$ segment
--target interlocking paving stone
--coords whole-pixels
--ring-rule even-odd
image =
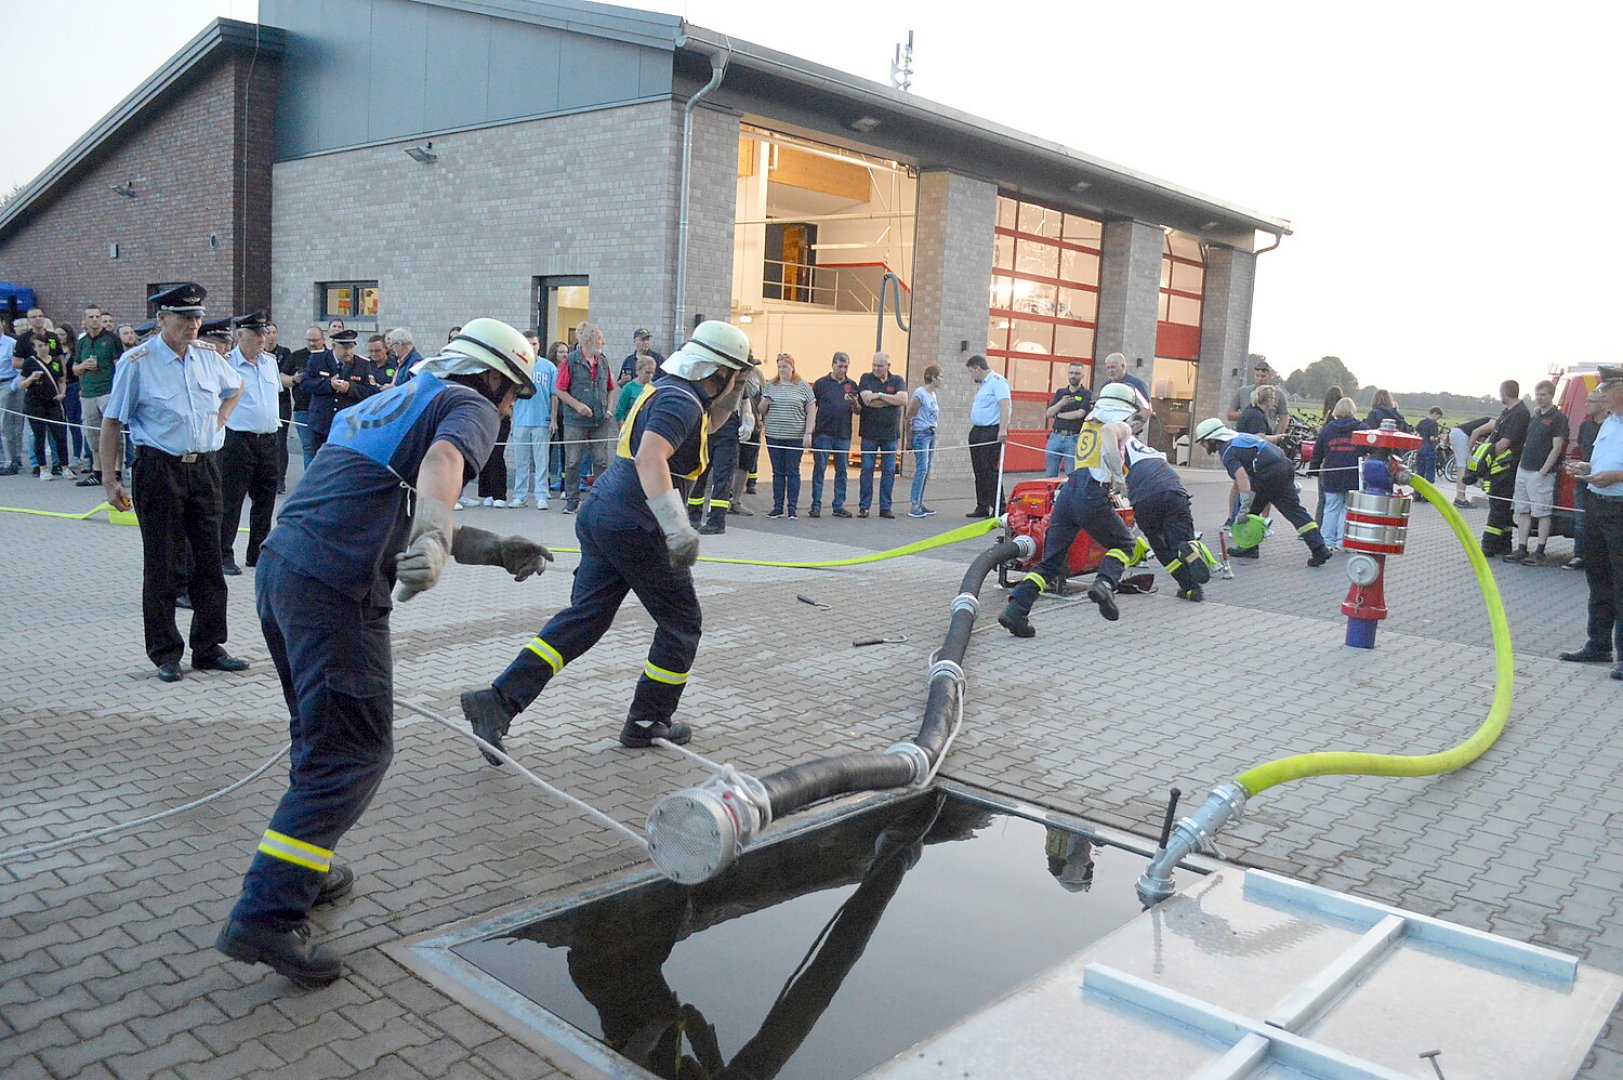
[[[154,826],[31,860],[0,864],[1,1072],[55,1074],[561,1076],[550,1062],[418,980],[376,946],[638,864],[639,853],[428,721],[401,714],[393,769],[340,853],[360,874],[355,899],[313,918],[318,936],[346,954],[352,975],[325,991],[300,992],[264,968],[229,964],[210,947],[285,778],[285,764],[226,799]],[[1282,530],[1197,608],[1168,594],[1122,598],[1123,621],[1107,625],[1088,604],[1045,599],[1035,611],[1038,639],[1017,642],[994,624],[1002,593],[989,582],[969,657],[965,725],[943,775],[1015,798],[1151,834],[1173,783],[1198,800],[1210,786],[1270,756],[1327,747],[1416,753],[1453,744],[1476,728],[1493,694],[1491,643],[1469,572],[1430,508],[1416,508],[1409,552],[1389,560],[1388,619],[1373,653],[1343,648],[1341,562],[1310,571],[1302,545]],[[1598,966],[1623,972],[1623,744],[1623,697],[1600,669],[1552,659],[1583,636],[1582,575],[1495,564],[1516,642],[1517,701],[1501,743],[1463,774],[1433,779],[1322,778],[1264,792],[1220,842],[1229,857],[1583,955]],[[137,530],[0,515],[6,551],[25,561],[58,558],[65,543],[107,572],[102,594],[54,590],[49,578],[13,582],[12,603],[30,614],[30,634],[8,637],[10,670],[53,672],[9,688],[0,706],[0,851],[44,842],[180,804],[224,786],[271,757],[286,738],[286,718],[252,611],[251,574],[230,582],[231,649],[255,664],[245,675],[193,674],[174,686],[157,683],[141,651]],[[925,667],[976,542],[877,567],[831,572],[701,565],[696,574],[707,630],[684,702],[699,752],[759,772],[845,748],[881,747],[912,732],[922,709]],[[652,633],[648,616],[631,600],[612,630],[515,723],[509,747],[533,768],[636,828],[659,795],[705,778],[703,771],[668,754],[622,751],[613,741]],[[563,553],[551,572],[521,586],[486,568],[450,567],[440,587],[395,610],[396,693],[454,718],[457,692],[491,678],[566,599],[574,557]],[[705,543],[711,555],[831,557],[884,547],[951,527],[968,502],[942,498],[938,522],[748,521]],[[572,518],[471,510],[468,522],[569,546]],[[67,486],[0,483],[0,501],[71,510],[86,498]],[[1585,1075],[1623,1075],[1623,1027],[1613,1019]],[[1220,517],[1225,482],[1191,474],[1198,523]],[[1059,694],[1053,680],[1080,667],[1112,673],[1095,694]],[[852,638],[897,632],[909,643],[852,650]],[[61,665],[63,639],[100,663]],[[835,605],[826,612],[798,603],[799,592]]]

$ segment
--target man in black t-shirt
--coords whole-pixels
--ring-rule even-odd
[[[1084,367],[1079,361],[1069,364],[1067,384],[1056,389],[1044,415],[1054,421],[1045,448],[1045,477],[1052,478],[1068,474],[1075,464],[1077,439],[1085,418],[1092,406],[1092,393],[1083,385]]]
[[[1576,461],[1590,462],[1601,423],[1607,413],[1604,394],[1598,387],[1587,394],[1584,417],[1579,426],[1573,453]],[[1587,484],[1578,482],[1573,485],[1575,510],[1573,544],[1575,554],[1563,565],[1563,569],[1582,570],[1586,565],[1582,554]]]
[[[1505,556],[1506,560],[1529,565],[1540,565],[1545,561],[1547,541],[1552,527],[1557,474],[1568,440],[1569,426],[1565,414],[1554,405],[1555,385],[1546,379],[1535,387],[1535,410],[1531,414],[1515,477],[1513,509],[1517,517],[1517,544],[1515,550]],[[1533,519],[1539,520],[1536,552],[1527,550]]]
[[[849,518],[850,512],[845,507],[853,412],[857,407],[857,384],[848,377],[849,355],[841,351],[833,354],[830,373],[816,380],[813,386],[816,407],[813,437],[813,470],[810,517],[816,518],[821,514],[826,466],[832,461],[834,472],[832,511],[834,517]]]
[[[1490,499],[1488,517],[1481,539],[1481,552],[1489,558],[1505,554],[1510,548],[1512,526],[1514,521],[1513,498],[1516,465],[1527,437],[1530,413],[1520,396],[1519,382],[1507,379],[1500,387],[1500,397],[1504,408],[1493,427],[1483,461],[1478,464],[1478,474]]]
[[[858,396],[862,409],[859,493],[859,517],[867,517],[873,500],[873,473],[876,455],[880,463],[881,479],[879,497],[879,517],[892,518],[892,494],[899,441],[901,412],[907,401],[906,383],[902,378],[890,373],[890,355],[878,351],[873,357],[871,373],[864,374],[858,385]]]

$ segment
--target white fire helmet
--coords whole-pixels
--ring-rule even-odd
[[[693,381],[698,381],[708,377],[721,367],[742,370],[749,370],[750,340],[743,330],[725,321],[707,320],[698,325],[686,343],[663,362],[662,368],[665,372]]]
[[[421,361],[413,367],[413,372],[442,376],[494,370],[515,384],[517,397],[525,400],[537,393],[533,377],[536,360],[534,347],[523,334],[508,324],[494,318],[482,317],[470,321],[446,344],[439,355]]]

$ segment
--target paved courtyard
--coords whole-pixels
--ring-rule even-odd
[[[380,947],[638,864],[638,853],[605,828],[554,802],[441,727],[407,714],[398,718],[397,759],[375,802],[339,852],[359,874],[354,897],[314,918],[320,938],[346,955],[352,973],[328,990],[300,993],[274,973],[225,961],[211,947],[283,782],[282,768],[191,814],[105,840],[0,866],[0,1071],[5,1076],[270,1076],[537,1077],[585,1074],[516,1041],[397,965]],[[1254,763],[1314,748],[1423,752],[1457,744],[1484,718],[1494,685],[1488,626],[1467,565],[1433,510],[1416,508],[1409,553],[1390,560],[1389,619],[1373,653],[1343,648],[1341,562],[1313,571],[1286,528],[1196,607],[1163,592],[1122,599],[1122,621],[1106,624],[1088,603],[1046,599],[1033,614],[1040,636],[1018,641],[997,628],[995,584],[969,654],[965,727],[942,773],[957,782],[1152,836],[1172,784],[1195,798]],[[1507,732],[1476,766],[1433,779],[1328,778],[1301,782],[1261,794],[1220,842],[1228,858],[1578,955],[1623,974],[1623,688],[1599,669],[1554,659],[1583,640],[1583,576],[1554,568],[1496,567],[1516,641],[1516,702]],[[141,649],[138,532],[132,528],[0,512],[0,545],[10,601],[0,713],[0,852],[176,806],[228,784],[271,757],[286,740],[286,715],[252,611],[251,575],[231,580],[231,649],[255,663],[247,675],[199,673],[174,686],[158,683]],[[683,712],[697,727],[694,749],[757,773],[845,748],[880,748],[917,730],[926,671],[964,567],[985,540],[917,556],[832,572],[700,564],[706,632]],[[633,601],[598,648],[572,665],[514,726],[509,751],[560,786],[634,826],[661,795],[704,777],[674,753],[623,751],[614,741],[652,626]],[[562,554],[552,572],[521,585],[488,568],[452,567],[438,588],[395,611],[396,694],[451,716],[460,690],[486,682],[567,598],[574,556]],[[775,559],[833,558],[914,540],[961,524],[969,502],[941,484],[935,519],[778,521],[736,519],[706,554]],[[466,521],[568,546],[573,518],[532,510],[469,510]],[[86,510],[96,492],[5,478],[0,506]],[[1227,485],[1213,474],[1187,473],[1201,526],[1216,527]],[[1613,1022],[1584,1075],[1623,1076],[1623,1026]],[[907,643],[854,649],[853,638],[906,633]]]

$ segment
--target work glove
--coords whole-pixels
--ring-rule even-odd
[[[408,546],[396,558],[395,564],[397,583],[395,598],[401,603],[434,586],[437,582],[451,549],[454,528],[449,506],[437,498],[421,497],[417,501]]]
[[[1255,501],[1255,492],[1250,490],[1239,493],[1238,498],[1238,509],[1233,520],[1238,523],[1251,513],[1251,509]]]
[[[746,392],[749,381],[749,376],[753,373],[753,369],[749,372],[735,371],[728,389],[721,393],[712,403],[711,409],[719,413],[726,414],[735,411]]]
[[[519,582],[543,572],[554,557],[546,547],[524,537],[513,535],[502,537],[487,531],[467,526],[456,529],[450,553],[456,562],[467,565],[501,566]]]
[[[699,535],[688,519],[684,502],[679,492],[673,488],[649,500],[648,504],[666,539],[669,560],[672,567],[679,570],[691,568],[697,560],[700,540]]]

